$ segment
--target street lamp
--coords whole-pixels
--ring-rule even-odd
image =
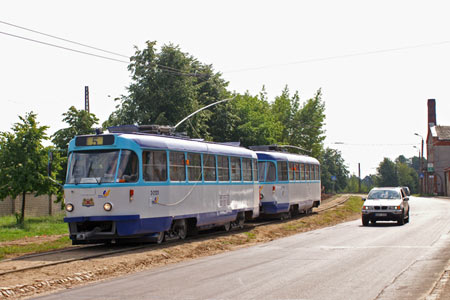
[[[423,171],[423,160],[424,140],[423,136],[417,133],[414,133],[414,135],[419,136],[421,139],[421,151],[419,150],[420,167],[419,178],[419,191],[420,195],[422,195],[423,187],[424,178],[420,178],[420,176],[424,176]]]

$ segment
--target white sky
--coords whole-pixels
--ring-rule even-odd
[[[271,101],[287,84],[292,93],[299,90],[302,102],[311,97],[321,87],[326,107],[326,146],[340,150],[351,173],[356,174],[359,161],[363,176],[376,173],[376,168],[385,156],[394,159],[402,154],[408,157],[419,154],[412,144],[421,145],[416,132],[426,137],[427,123],[427,99],[435,97],[437,104],[437,124],[450,126],[450,32],[450,3],[446,1],[246,1],[98,1],[45,1],[1,0],[0,5],[0,21],[6,22],[126,55],[133,55],[135,46],[142,49],[146,40],[156,40],[160,46],[171,42],[203,63],[211,64],[229,83],[230,90],[242,93],[248,90],[253,96],[259,93],[264,84]],[[130,73],[125,64],[62,50],[0,34],[0,131],[9,131],[19,116],[31,111],[37,113],[40,124],[50,126],[49,135],[66,126],[62,121],[62,115],[72,104],[78,109],[84,109],[84,85],[90,87],[90,109],[103,123],[114,109],[116,104],[112,99],[126,93],[126,87],[130,82]],[[0,23],[0,31],[35,39],[101,55],[110,55],[45,37]],[[373,54],[350,56],[346,55],[377,51]],[[402,48],[396,51],[378,51]],[[337,56],[341,58],[322,59]]]

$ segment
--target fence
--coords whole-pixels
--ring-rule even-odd
[[[35,197],[34,194],[28,193],[30,194],[26,194],[25,209],[25,216],[46,216],[56,214],[62,212],[61,203],[54,203],[56,197],[54,194],[50,199],[50,195],[42,195]],[[17,213],[21,213],[22,203],[22,195],[20,195],[14,199],[8,197],[0,201],[0,216],[12,215],[17,212]]]

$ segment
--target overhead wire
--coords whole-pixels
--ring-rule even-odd
[[[2,31],[0,31],[0,34],[2,34],[13,37],[53,47],[82,54],[87,55],[118,62],[129,64],[131,61],[127,61],[93,53],[75,49],[58,45],[51,43],[38,40]],[[70,43],[111,54],[130,59],[130,57],[122,54],[96,47],[85,44],[46,33],[14,24],[0,20],[0,23],[10,26],[42,35]],[[178,69],[163,65],[159,64],[153,64],[162,71],[169,74],[185,76],[198,77],[205,76],[208,74],[192,73],[186,72]]]
[[[119,56],[126,58],[130,58],[128,56],[114,52],[107,50],[95,47],[85,44],[71,40],[59,37],[45,33],[35,30],[21,26],[0,20],[0,23],[17,28],[39,34],[56,39],[71,43],[85,47],[100,51],[111,54]]]
[[[315,58],[302,60],[270,65],[252,67],[232,70],[225,71],[222,73],[233,73],[258,70],[286,66],[298,64],[304,64],[309,63],[326,61],[347,58],[385,53],[418,48],[437,46],[448,44],[450,44],[450,40],[445,40],[445,41],[426,43],[419,44],[401,47],[393,48],[382,49],[369,51],[345,54],[332,56]]]

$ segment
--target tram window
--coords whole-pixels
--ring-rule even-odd
[[[317,172],[318,176],[317,180],[320,180],[321,179],[320,170],[320,166],[319,165],[315,166],[317,167]]]
[[[170,180],[173,181],[177,181],[182,182],[186,180],[185,165],[185,157],[183,152],[170,152],[169,156],[170,172]]]
[[[231,180],[234,181],[241,181],[241,165],[240,158],[236,157],[230,157],[231,167]]]
[[[294,180],[294,178],[295,164],[293,162],[289,162],[289,180],[292,181]]]
[[[258,177],[257,161],[256,159],[252,159],[252,176],[253,174],[252,179],[255,181]]]
[[[201,155],[196,153],[189,153],[187,154],[188,162],[187,160],[188,176],[188,180],[191,181],[202,181],[201,166]]]
[[[310,167],[307,163],[305,166],[305,178],[306,180],[310,180]]]
[[[300,180],[300,165],[299,163],[295,163],[295,180]]]
[[[214,155],[205,155],[207,154],[203,155],[203,162],[204,180],[207,181],[216,181],[216,160]]]
[[[145,181],[167,181],[167,156],[165,151],[143,151],[143,176]]]
[[[300,168],[301,172],[301,180],[305,180],[305,165],[303,164],[301,164],[301,170]]]
[[[118,178],[119,182],[136,182],[138,178],[138,159],[137,155],[133,151],[127,150],[122,150],[121,152],[119,169],[118,174]]]
[[[252,160],[247,158],[243,158],[242,161],[243,177],[244,181],[252,181]]]
[[[276,181],[276,167],[274,162],[267,162],[267,170],[266,181],[268,182],[272,182]]]
[[[281,181],[287,181],[288,179],[288,171],[287,162],[285,161],[278,161],[278,180]]]
[[[229,181],[229,166],[228,157],[224,156],[217,156],[218,171],[219,181]]]
[[[258,162],[258,178],[259,182],[264,182],[265,180],[266,166],[266,162]]]

